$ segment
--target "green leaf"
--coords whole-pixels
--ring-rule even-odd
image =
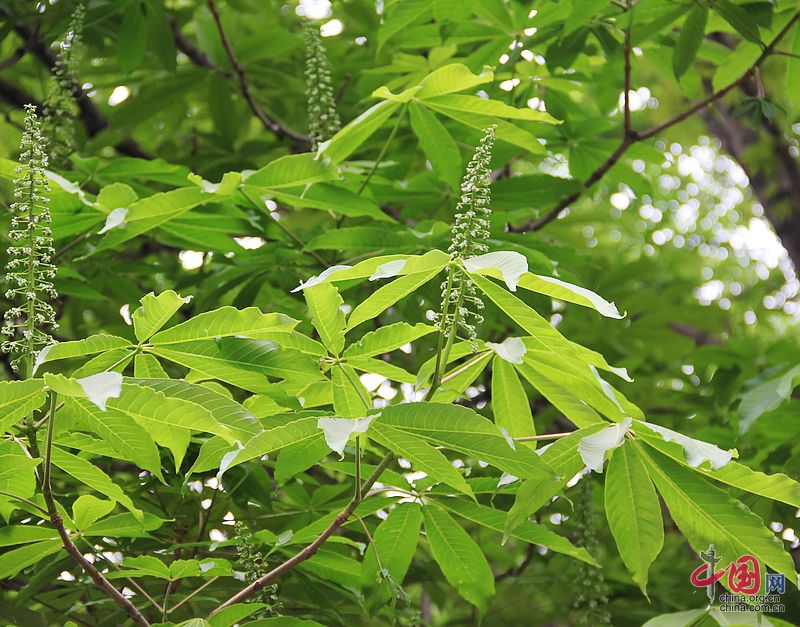
[[[564,24],[562,37],[565,37],[591,21],[602,12],[609,8],[609,3],[605,0],[572,0],[572,8]]]
[[[676,78],[680,79],[693,62],[702,43],[708,18],[708,8],[704,5],[696,3],[687,16],[680,33],[673,55],[673,68]]]
[[[308,308],[311,321],[318,332],[323,343],[331,353],[338,356],[342,352],[344,345],[345,316],[342,310],[343,301],[336,287],[329,283],[324,282],[306,289],[303,292]]]
[[[454,587],[463,598],[485,612],[495,592],[493,575],[481,549],[469,535],[444,511],[435,507],[428,506],[423,508],[426,536],[434,558],[448,582]]]
[[[446,404],[425,402],[404,404],[384,408],[373,428],[386,426],[484,461],[506,472],[522,478],[543,478],[552,476],[552,472],[531,449],[520,446],[513,449],[511,440],[503,435],[495,424],[466,407]]]
[[[495,76],[490,67],[485,67],[480,74],[475,74],[466,66],[460,63],[452,63],[439,68],[427,75],[420,83],[421,88],[415,95],[419,98],[429,98],[466,90],[479,85],[491,82]]]
[[[138,378],[147,378],[168,379],[169,377],[160,363],[152,354],[146,353],[137,353],[134,358],[134,376]]]
[[[160,346],[205,339],[211,339],[234,336],[246,336],[261,332],[289,332],[296,326],[297,321],[283,314],[277,313],[262,313],[258,308],[252,307],[241,310],[228,306],[200,314],[187,321],[165,330],[157,332],[150,340],[152,344]]]
[[[379,288],[354,308],[347,321],[347,331],[366,321],[371,320],[403,298],[411,293],[429,281],[442,270],[438,266],[423,272],[419,272],[402,276]]]
[[[432,12],[432,8],[431,3],[427,0],[406,0],[406,1],[392,5],[392,9],[388,16],[380,27],[377,36],[378,46],[377,53],[379,54],[387,41],[407,28],[412,24],[430,19]]]
[[[26,524],[27,525],[10,525],[0,528],[0,547],[4,547],[30,543],[43,540],[58,539],[58,532],[54,529]]]
[[[800,81],[797,80],[797,76],[800,75],[800,26],[794,26],[794,34],[790,51],[795,56],[787,58],[786,63],[786,91],[787,97],[792,103],[795,109],[800,109]]]
[[[278,457],[275,468],[275,480],[281,485],[286,483],[291,478],[298,474],[307,470],[319,462],[330,453],[330,448],[326,442],[323,433],[318,433],[317,436],[295,444],[291,444],[282,449]]]
[[[114,484],[110,477],[100,469],[88,461],[56,446],[52,452],[52,463],[63,471],[91,488],[117,502],[127,509],[141,522],[144,518],[141,510],[137,509],[132,501],[118,485]]]
[[[124,73],[128,73],[139,66],[142,62],[147,51],[148,33],[150,22],[147,5],[139,0],[133,0],[125,8],[116,41],[117,57],[120,68]]]
[[[759,28],[752,18],[748,13],[747,9],[728,0],[709,0],[710,6],[730,24],[741,36],[747,40],[757,44],[761,43]]]
[[[120,458],[131,461],[140,468],[150,472],[163,481],[160,455],[155,443],[146,429],[128,415],[113,410],[103,411],[87,399],[69,398],[65,400],[65,409],[72,415],[76,417],[81,425],[107,443]]]
[[[364,586],[371,586],[384,579],[387,572],[397,586],[401,585],[408,570],[417,547],[422,519],[421,507],[415,503],[401,503],[391,510],[388,517],[378,526],[362,561],[361,578]]]
[[[381,210],[379,206],[369,199],[339,185],[328,183],[316,183],[309,188],[306,184],[303,188],[269,189],[268,195],[280,202],[292,207],[316,209],[326,211],[331,211],[340,215],[350,217],[366,217],[385,222],[394,222],[393,218]],[[339,231],[326,231],[325,235],[330,236],[334,235]]]
[[[192,384],[181,380],[138,378],[129,381],[138,385],[150,387],[162,393],[168,397],[174,397],[199,405],[207,410],[222,424],[228,427],[236,437],[244,441],[264,430],[255,416],[234,400],[203,385]]]
[[[45,403],[47,396],[43,389],[45,384],[40,378],[21,381],[0,381],[0,426],[4,432],[19,420],[30,415]]]
[[[59,539],[45,540],[14,549],[6,552],[0,555],[0,579],[6,580],[16,576],[20,572],[26,568],[39,562],[49,556],[59,551],[64,547]]]
[[[623,561],[644,594],[646,594],[649,568],[662,549],[664,541],[663,523],[658,496],[637,447],[633,446],[622,446],[613,455],[609,464],[605,484],[605,509],[608,522]]]
[[[44,378],[46,385],[53,391],[63,396],[87,399],[102,412],[106,411],[108,400],[114,398],[118,398],[122,391],[122,375],[118,372],[104,372],[77,379],[68,378],[58,374],[45,373]]]
[[[335,163],[339,163],[348,157],[381,127],[402,104],[391,100],[383,100],[362,113],[339,131],[329,140],[319,145],[319,153]]]
[[[217,420],[213,414],[205,407],[178,397],[169,397],[157,390],[150,387],[124,383],[123,392],[119,398],[108,403],[110,409],[130,417],[143,426],[157,442],[161,436],[167,436],[174,429],[189,429],[218,435],[230,442],[235,441],[235,437],[229,428]]]
[[[740,433],[745,433],[760,416],[769,411],[776,408],[789,397],[795,386],[800,383],[800,365],[782,369],[776,376],[773,372],[771,376],[766,375],[758,380],[756,384],[743,394],[739,409],[740,424],[739,422]]]
[[[293,349],[286,348],[267,340],[256,340],[239,337],[226,337],[216,341],[210,340],[189,342],[171,345],[167,348],[157,347],[152,350],[154,354],[192,369],[199,379],[206,378],[214,378],[247,390],[258,393],[269,393],[274,387],[267,377],[283,378],[302,383],[311,383],[323,379],[315,360],[310,356]]]
[[[36,488],[36,477],[34,470],[41,460],[29,458],[17,442],[6,440],[0,442],[0,490],[10,493],[22,498],[32,497]],[[13,499],[6,495],[0,495],[0,514],[8,521],[9,516],[17,507],[12,503]]]
[[[691,470],[654,451],[647,451],[642,457],[653,481],[666,504],[674,521],[696,552],[705,551],[711,543],[717,547],[717,552],[728,564],[744,554],[751,554],[775,571],[784,574],[790,582],[796,585],[797,577],[791,557],[786,552],[781,541],[764,525],[762,520],[741,503],[714,486]]]
[[[582,438],[578,445],[578,451],[586,467],[595,472],[602,473],[605,461],[609,452],[622,446],[631,423],[631,419],[625,419],[624,421],[607,427],[597,432]]]
[[[415,469],[424,472],[435,481],[441,482],[462,493],[472,496],[472,492],[462,475],[441,452],[423,439],[396,427],[383,424],[379,419],[371,425],[369,437],[401,456],[409,460]]]
[[[567,539],[555,533],[542,524],[530,523],[515,528],[509,535],[519,540],[545,547],[551,551],[569,556],[593,565],[598,565],[593,557],[582,547],[576,547]],[[506,513],[500,510],[463,499],[453,498],[436,499],[436,503],[465,519],[498,532],[503,532],[506,526]]]
[[[97,334],[82,340],[55,343],[42,348],[37,354],[34,366],[34,373],[42,364],[64,359],[100,353],[111,350],[129,347],[133,346],[129,340],[118,336],[103,334]]]
[[[458,189],[462,173],[462,160],[458,146],[446,127],[428,109],[413,103],[410,107],[410,120],[411,126],[419,141],[421,146],[435,173],[439,179],[449,184],[452,189]]]
[[[495,424],[504,429],[514,438],[535,435],[536,431],[527,395],[512,364],[496,355],[492,362],[492,406]],[[535,442],[522,444],[535,448]]]
[[[100,499],[92,495],[80,495],[74,502],[72,506],[72,517],[78,530],[83,531],[94,523],[108,514],[113,510],[116,504],[114,501]]]
[[[191,299],[182,297],[172,290],[168,290],[156,296],[152,291],[140,300],[141,306],[133,312],[132,319],[136,338],[142,343],[164,326],[171,317],[185,304]]]
[[[271,453],[289,445],[299,443],[319,436],[320,432],[317,426],[319,415],[297,417],[287,416],[287,421],[283,424],[267,429],[252,438],[234,456],[232,455],[225,466],[220,468],[221,473],[234,466]]]
[[[257,602],[249,602],[247,603],[238,603],[227,607],[217,612],[212,616],[210,616],[208,621],[211,627],[233,627],[233,625],[242,623],[242,620],[266,607],[266,604]]]
[[[317,158],[311,152],[293,155],[287,155],[274,160],[262,168],[244,177],[244,186],[249,187],[263,187],[273,189],[289,188],[318,182],[334,180],[338,177],[338,170],[329,159],[323,157]]]
[[[445,95],[424,99],[425,105],[438,111],[445,112],[452,111],[484,116],[489,116],[501,118],[540,122],[551,124],[560,124],[560,120],[555,119],[551,114],[528,108],[516,108],[497,100],[485,99],[478,96],[464,95]]]
[[[345,358],[360,356],[367,357],[385,354],[437,331],[436,327],[421,323],[413,325],[404,322],[400,322],[381,327],[364,335],[359,341],[348,346],[344,353]]]
[[[464,396],[467,389],[477,378],[481,374],[488,364],[492,354],[491,352],[486,351],[477,354],[472,357],[463,364],[446,373],[442,378],[440,387],[436,390],[431,400],[437,403],[451,403]]]
[[[619,319],[625,317],[619,313],[615,304],[604,299],[595,293],[587,289],[556,278],[538,275],[526,272],[519,279],[518,286],[528,290],[547,295],[552,298],[592,308],[607,317]],[[484,273],[499,278],[496,271],[490,271]]]
[[[349,365],[339,363],[333,366],[331,373],[332,377],[332,390],[334,410],[338,416],[345,418],[360,418],[366,416],[371,407],[370,396],[355,372]]]

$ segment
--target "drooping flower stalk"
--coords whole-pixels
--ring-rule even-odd
[[[78,84],[77,69],[82,53],[82,35],[85,12],[83,4],[78,4],[72,17],[69,29],[62,41],[58,42],[58,52],[53,71],[53,80],[43,107],[46,134],[49,142],[49,156],[51,166],[63,166],[75,148],[75,127],[78,111],[74,96]]]
[[[457,206],[452,238],[449,250],[451,261],[462,260],[488,252],[488,244],[491,210],[490,206],[491,192],[490,188],[491,176],[490,163],[495,136],[495,125],[483,130],[483,135],[468,166],[461,184],[461,196]],[[484,305],[473,282],[462,271],[454,271],[442,285],[443,299],[441,311],[435,319],[444,336],[452,335],[459,330],[463,331],[475,350],[477,349],[477,326],[483,322],[482,312]]]
[[[48,162],[46,142],[34,105],[25,105],[24,130],[20,146],[20,165],[16,167],[20,177],[14,181],[14,202],[11,206],[12,212],[5,295],[13,304],[5,313],[2,331],[5,338],[0,349],[12,355],[11,366],[19,372],[22,364],[25,377],[31,377],[35,355],[42,347],[54,342],[48,332],[57,328],[54,309],[49,302],[58,297],[52,282],[57,270],[51,262],[54,253],[47,196],[49,189],[45,171]]]
[[[248,582],[252,583],[270,571],[264,553],[258,548],[256,536],[245,523],[238,520],[235,527],[236,531],[235,543],[238,556],[238,565],[243,569]],[[267,606],[252,616],[261,617],[279,616],[281,607],[277,594],[277,584],[271,584],[261,589],[252,599],[256,602],[263,603]]]
[[[305,71],[309,134],[314,151],[320,143],[327,140],[339,130],[341,125],[337,111],[330,67],[321,38],[318,26],[308,21],[305,25],[306,61],[306,67]]]
[[[608,599],[608,587],[601,569],[581,561],[576,566],[577,571],[574,580],[577,584],[577,593],[573,604],[572,613],[574,624],[591,626],[611,624],[611,616],[607,609]],[[595,527],[592,476],[589,472],[576,487],[578,493],[574,505],[573,517],[577,535],[577,544],[593,555],[597,555],[599,544]]]

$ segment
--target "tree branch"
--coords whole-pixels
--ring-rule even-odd
[[[354,496],[343,510],[339,513],[331,524],[310,544],[295,555],[249,585],[231,597],[212,611],[210,616],[234,604],[242,602],[252,595],[294,568],[314,555],[317,551],[350,517],[363,499]],[[362,487],[361,494],[366,494],[393,460],[394,456],[392,452],[388,452],[375,469],[373,473],[366,481]]]
[[[86,559],[82,553],[72,541],[64,525],[53,496],[51,482],[51,462],[56,402],[55,394],[50,392],[50,415],[48,423],[46,447],[42,489],[50,520],[57,531],[64,547],[71,556],[91,578],[104,593],[121,609],[126,612],[133,622],[140,627],[148,627],[150,623],[133,604],[130,600],[117,590],[92,563]]]
[[[626,132],[621,143],[615,151],[582,183],[581,190],[572,194],[561,201],[552,209],[539,218],[517,227],[509,228],[513,232],[523,232],[538,231],[551,222],[558,218],[562,211],[577,200],[606,174],[619,160],[629,147],[635,143],[649,139],[661,133],[671,127],[685,120],[723,97],[747,79],[773,51],[776,46],[800,18],[800,13],[795,13],[770,44],[766,46],[755,62],[737,79],[728,85],[713,93],[703,100],[663,122],[643,132],[630,131],[630,135]],[[629,80],[629,71],[626,65],[626,87]]]
[[[89,137],[93,137],[109,126],[108,120],[93,101],[84,94],[79,83],[74,86],[74,96],[80,112],[81,117]],[[23,42],[23,47],[31,51],[39,59],[43,62],[51,73],[55,67],[56,53],[40,39],[38,31],[25,24],[15,24],[14,29]],[[152,159],[151,155],[140,146],[137,141],[131,138],[127,138],[115,144],[116,150],[122,154],[133,157]],[[36,99],[26,94],[16,87],[12,90],[8,90],[8,84],[4,82],[4,88],[0,89],[0,98],[18,107],[20,99],[24,100],[23,104],[30,103],[36,104]],[[7,13],[3,12],[6,17],[11,19]],[[42,106],[37,104],[37,109]]]
[[[236,56],[223,27],[218,9],[215,0],[207,0],[207,4],[217,28],[224,49],[232,66],[239,84],[240,91],[252,112],[259,120],[266,129],[273,133],[279,138],[289,138],[304,146],[310,146],[310,139],[305,135],[295,132],[279,122],[270,118],[256,102],[250,90],[249,81],[245,70]]]

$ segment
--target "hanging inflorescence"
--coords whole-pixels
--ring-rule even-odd
[[[16,170],[21,176],[13,182],[15,202],[11,205],[12,212],[5,295],[13,304],[4,314],[2,351],[12,354],[12,365],[16,371],[22,362],[26,362],[30,374],[34,355],[40,348],[53,342],[48,332],[57,328],[54,310],[49,301],[58,298],[52,282],[57,270],[51,262],[54,253],[47,194],[49,189],[45,171],[47,164],[47,144],[34,105],[25,105],[24,130],[21,141],[20,165]]]
[[[49,156],[51,165],[62,166],[75,148],[74,132],[78,111],[74,96],[78,84],[77,69],[82,53],[82,34],[84,19],[84,4],[78,4],[73,14],[69,29],[62,41],[57,43],[58,51],[53,70],[53,80],[43,107],[46,134],[50,145]]]
[[[590,626],[611,624],[611,616],[607,609],[608,599],[608,586],[605,581],[602,569],[593,566],[581,561],[576,566],[577,571],[574,581],[578,584],[572,610],[572,617],[575,625],[586,625]],[[580,482],[577,487],[577,498],[574,505],[575,510],[573,515],[577,536],[577,543],[593,555],[597,555],[599,546],[595,525],[592,483],[592,476],[589,472]]]
[[[490,163],[495,136],[495,125],[483,130],[483,135],[468,166],[461,184],[461,197],[456,209],[455,223],[452,229],[452,240],[448,250],[451,260],[464,259],[488,253],[491,188],[491,176]],[[452,279],[442,283],[443,297],[442,309],[436,319],[437,325],[446,335],[456,329],[464,332],[473,349],[477,349],[477,328],[483,321],[482,312],[484,305],[473,282],[463,272],[458,272]]]
[[[318,26],[309,22],[305,23],[306,67],[305,72],[308,113],[309,136],[314,150],[319,144],[333,136],[340,128],[340,120],[337,112],[330,67],[321,38]]]
[[[265,556],[258,547],[257,539],[249,527],[241,521],[237,521],[235,526],[236,532],[235,540],[238,557],[238,565],[243,569],[248,583],[252,583],[269,572],[269,568]],[[253,601],[266,604],[267,607],[259,611],[256,616],[263,617],[278,616],[281,606],[277,594],[277,584],[272,584],[264,587],[257,594],[252,597]]]

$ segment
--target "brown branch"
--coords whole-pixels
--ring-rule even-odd
[[[535,556],[535,548],[533,544],[528,544],[525,558],[520,564],[512,567],[507,570],[497,574],[494,577],[495,582],[499,582],[507,578],[516,577],[522,574],[532,562]]]
[[[604,176],[619,160],[629,147],[635,143],[649,139],[661,133],[671,127],[685,120],[723,97],[747,79],[773,51],[776,46],[800,18],[800,13],[795,13],[770,44],[766,46],[755,62],[737,79],[728,85],[713,93],[701,101],[661,123],[643,132],[638,132],[631,130],[625,134],[621,143],[617,148],[582,184],[580,190],[563,199],[552,209],[539,218],[519,226],[510,228],[511,232],[521,232],[538,231],[558,217],[564,209],[580,198],[584,191],[588,190]],[[629,79],[626,66],[626,84]]]
[[[354,496],[328,527],[310,544],[295,555],[249,585],[231,597],[212,611],[211,616],[231,605],[242,602],[252,595],[313,556],[317,551],[350,517],[363,499]],[[362,494],[366,494],[393,460],[394,456],[392,452],[388,452],[375,469],[372,475],[366,480],[361,490]]]
[[[724,343],[721,340],[706,332],[683,322],[673,321],[668,325],[671,330],[677,333],[693,340],[698,346],[709,345],[719,345]]]
[[[245,70],[236,56],[223,27],[218,9],[215,0],[207,0],[207,4],[216,25],[223,47],[236,75],[241,93],[253,113],[267,130],[273,133],[279,138],[289,138],[302,145],[309,146],[311,141],[307,136],[294,131],[268,116],[255,100],[250,90],[249,81]]]
[[[132,621],[140,627],[146,627],[150,624],[133,603],[114,587],[94,565],[87,559],[73,542],[65,528],[53,496],[51,482],[51,461],[55,415],[55,394],[50,392],[50,416],[48,424],[44,471],[42,485],[42,491],[51,522],[57,531],[64,547],[69,554],[104,593],[121,609],[126,612]]]

